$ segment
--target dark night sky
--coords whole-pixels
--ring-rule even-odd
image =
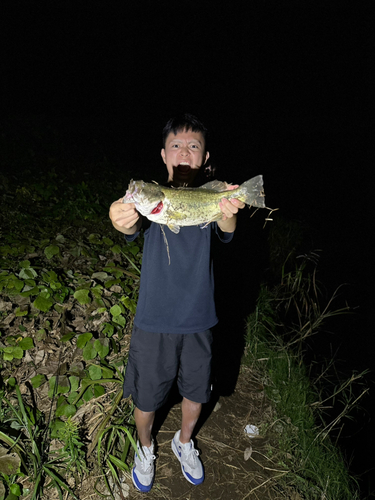
[[[211,154],[226,180],[239,183],[260,172],[264,175],[268,206],[279,207],[288,217],[301,219],[311,228],[314,248],[323,248],[320,270],[322,279],[331,290],[341,283],[350,283],[345,292],[351,305],[358,306],[358,317],[345,322],[332,342],[341,345],[341,355],[353,369],[373,368],[374,331],[369,312],[374,307],[373,278],[373,257],[370,253],[374,216],[370,167],[374,160],[373,109],[370,97],[374,84],[372,77],[374,54],[374,10],[372,2],[337,1],[229,2],[223,7],[211,1],[212,10],[204,9],[205,2],[174,3],[148,2],[120,2],[57,0],[2,1],[0,20],[1,58],[0,62],[1,120],[8,116],[42,116],[69,135],[71,141],[90,143],[90,136],[102,142],[105,154],[120,160],[124,167],[134,164],[163,169],[160,157],[160,130],[168,118],[176,112],[185,110],[199,115],[212,131]]]

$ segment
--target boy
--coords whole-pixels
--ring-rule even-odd
[[[134,416],[142,452],[135,456],[135,465],[132,472],[133,483],[138,490],[147,492],[151,489],[154,478],[154,445],[151,434],[155,413],[165,402],[176,376],[182,400],[182,417],[181,430],[177,431],[172,441],[172,449],[181,464],[183,474],[190,483],[197,485],[204,481],[204,470],[191,437],[202,407],[210,399],[210,378],[212,334],[210,330],[217,322],[214,300],[214,287],[210,252],[211,232],[214,231],[222,242],[230,242],[236,227],[236,213],[246,205],[235,199],[229,201],[224,198],[219,205],[223,215],[220,221],[201,227],[181,227],[179,234],[174,234],[164,225],[164,230],[168,242],[170,262],[160,226],[153,222],[145,232],[141,284],[124,383],[124,397],[132,395],[135,406]],[[168,183],[174,187],[192,186],[199,171],[209,158],[206,141],[207,131],[203,124],[192,115],[186,114],[169,120],[163,131],[163,145],[161,155],[168,171]],[[126,241],[134,241],[142,225],[142,217],[136,210],[134,204],[123,204],[121,198],[111,205],[110,216],[113,226],[125,235]],[[228,186],[232,189],[238,186]]]

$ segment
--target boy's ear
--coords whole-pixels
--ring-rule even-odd
[[[165,150],[163,147],[161,150],[161,155],[164,162],[166,164]]]
[[[205,159],[204,163],[205,165],[208,160],[210,156],[209,152],[207,150]]]

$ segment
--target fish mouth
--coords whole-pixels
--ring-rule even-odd
[[[161,200],[157,205],[151,212],[151,214],[155,215],[156,214],[157,214],[161,212],[163,208],[163,203]]]

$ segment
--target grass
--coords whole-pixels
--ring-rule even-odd
[[[356,374],[332,387],[330,396],[323,396],[323,387],[327,393],[326,378],[320,377],[313,381],[304,360],[307,339],[319,333],[325,321],[330,317],[348,312],[347,308],[332,310],[334,297],[321,308],[321,300],[316,281],[314,258],[310,255],[303,258],[294,271],[282,274],[281,282],[270,289],[264,285],[260,292],[255,312],[248,318],[244,362],[254,368],[263,380],[267,394],[275,409],[273,420],[264,427],[277,443],[276,455],[279,463],[289,471],[282,479],[283,483],[297,489],[304,499],[351,500],[360,498],[358,484],[349,474],[344,458],[335,443],[335,438],[352,410],[358,406],[360,400],[368,391],[363,385],[365,372]],[[325,413],[325,408],[336,405],[339,395],[344,403],[338,415],[329,422]],[[312,271],[308,270],[312,263]]]

